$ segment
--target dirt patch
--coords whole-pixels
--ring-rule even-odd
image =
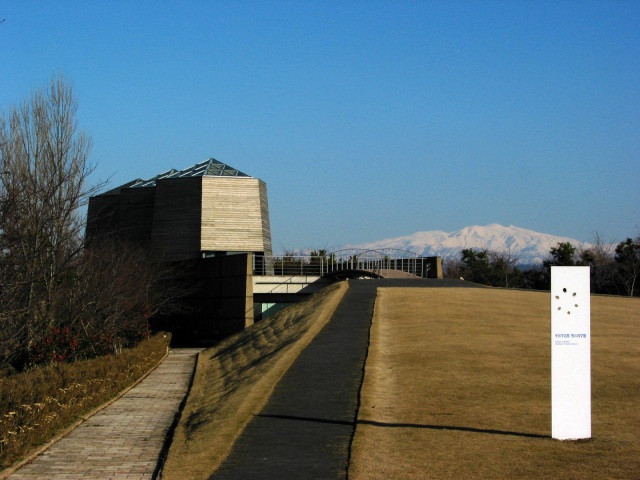
[[[377,299],[360,409],[349,474],[354,479],[413,478],[635,478],[640,470],[640,414],[637,408],[637,399],[640,392],[640,301],[634,298],[592,297],[592,405],[593,439],[583,442],[560,442],[550,438],[550,334],[549,293],[487,289],[380,289]]]
[[[273,316],[255,324],[244,331],[201,353],[192,389],[173,439],[163,471],[163,479],[193,479],[208,478],[227,456],[233,444],[253,415],[259,412],[268,399],[277,383],[297,357],[329,320],[349,285],[345,281],[326,288],[301,303],[290,306]]]

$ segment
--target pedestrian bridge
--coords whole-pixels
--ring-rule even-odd
[[[342,278],[388,278],[398,272],[402,272],[413,277],[426,278],[437,278],[441,272],[429,272],[433,269],[441,270],[434,260],[439,257],[423,257],[411,251],[396,249],[373,250],[369,249],[344,249],[329,253],[322,251],[316,252],[306,255],[254,256],[253,267],[253,274],[258,276],[265,275],[288,276],[294,275]]]
[[[345,249],[328,253],[324,251],[314,252],[309,255],[253,256],[253,288],[254,302],[260,304],[289,303],[297,301],[335,281],[345,279],[404,278],[443,278],[440,257],[423,257],[410,251],[395,249],[374,250],[352,249]]]
[[[171,325],[157,321],[154,328],[171,330],[174,336],[174,342],[186,345],[208,345],[239,331],[289,305],[300,301],[328,285],[341,279],[378,279],[407,278],[420,283],[426,278],[432,279],[443,278],[440,257],[422,257],[414,253],[400,250],[357,250],[352,249],[332,252],[318,251],[308,255],[293,255],[265,256],[248,253],[231,255],[205,256],[193,265],[186,275],[198,280],[198,288],[194,294],[199,309],[194,312],[170,318]]]

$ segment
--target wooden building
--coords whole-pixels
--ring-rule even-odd
[[[190,300],[197,313],[172,321],[170,327],[176,335],[188,343],[206,344],[240,330],[253,322],[252,254],[272,256],[272,248],[266,183],[212,158],[183,170],[170,170],[147,180],[138,179],[91,198],[89,202],[87,225],[87,242],[108,238],[124,240],[149,249],[166,262],[183,262],[200,287]]]
[[[89,239],[111,236],[127,239],[139,245],[151,248],[168,260],[183,260],[239,253],[258,253],[271,256],[272,249],[266,184],[261,180],[247,175],[214,159],[210,159],[183,170],[170,170],[147,180],[136,180],[91,198],[89,203],[87,233]]]

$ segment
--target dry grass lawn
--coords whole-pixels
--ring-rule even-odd
[[[293,305],[231,337],[216,346],[201,353],[199,359],[193,385],[179,424],[176,429],[163,472],[164,480],[202,479],[209,477],[227,456],[233,444],[253,415],[261,410],[279,380],[300,353],[330,319],[347,288],[347,282],[340,282],[324,289],[303,302]]]
[[[549,293],[512,291],[493,289],[380,289],[377,297],[359,419],[353,446],[349,475],[350,479],[432,478],[577,479],[640,478],[640,299],[592,296],[592,439],[578,442],[562,442],[551,439],[550,384],[550,320]]]

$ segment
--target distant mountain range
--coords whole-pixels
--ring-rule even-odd
[[[485,226],[470,226],[454,232],[435,231],[419,232],[404,236],[367,243],[344,245],[338,249],[356,248],[377,250],[389,248],[407,250],[425,256],[440,256],[444,259],[452,257],[458,257],[461,250],[466,248],[483,249],[501,252],[509,251],[518,258],[518,263],[529,265],[540,263],[549,257],[549,251],[560,242],[570,242],[574,247],[590,245],[571,238],[541,233],[514,226],[507,227],[497,224],[492,224]]]

